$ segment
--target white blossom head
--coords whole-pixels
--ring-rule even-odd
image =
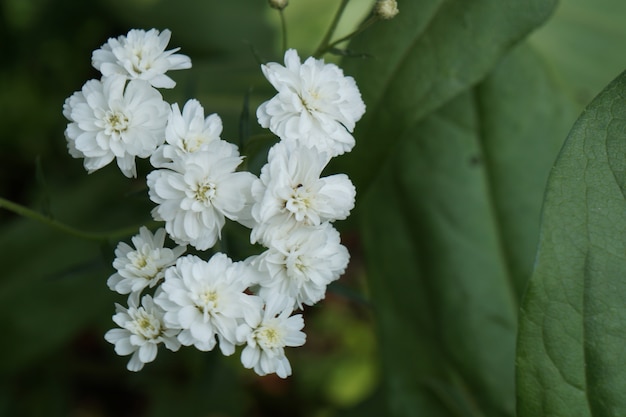
[[[346,219],[354,205],[356,190],[349,178],[344,174],[336,174],[319,178],[328,161],[327,155],[313,148],[280,141],[269,150],[267,163],[262,169],[259,179],[253,183],[252,190],[254,201],[252,215],[255,221],[251,234],[251,241],[263,243],[268,247],[274,236],[280,238],[294,228],[300,226],[317,226],[325,222]]]
[[[243,323],[237,330],[237,339],[246,344],[241,354],[241,360],[244,367],[255,371],[260,376],[275,373],[281,378],[285,378],[291,375],[292,370],[288,359],[285,354],[285,347],[296,347],[304,345],[307,336],[302,331],[304,324],[302,314],[291,315],[293,302],[280,297],[267,300],[262,318],[256,324]]]
[[[171,70],[187,69],[191,67],[191,62],[188,56],[176,53],[180,48],[165,50],[172,34],[167,29],[160,32],[154,28],[148,31],[136,29],[131,29],[127,35],[109,39],[101,48],[94,51],[92,55],[92,65],[105,76],[117,74],[130,79],[141,79],[146,81],[156,88],[173,88],[176,83],[164,73]]]
[[[218,339],[221,352],[225,355],[233,354],[236,343],[236,330],[239,325],[246,323],[254,323],[259,322],[263,303],[260,297],[246,293],[247,288],[251,285],[250,276],[247,272],[248,266],[242,263],[235,263],[223,253],[216,253],[207,262],[196,256],[190,255],[180,258],[174,266],[167,269],[165,279],[161,286],[162,291],[155,301],[166,311],[164,318],[169,327],[181,329],[178,339],[185,346],[192,345],[203,351],[210,351],[215,347]]]
[[[268,277],[260,283],[259,295],[266,299],[276,296],[284,296],[292,298],[296,304],[292,307],[302,308],[303,304],[311,306],[324,298],[328,284],[336,280],[344,273],[349,261],[349,254],[347,248],[340,243],[340,235],[328,222],[318,227],[304,227],[298,228],[281,238],[273,238],[269,248],[254,260],[254,265]]]
[[[144,295],[139,306],[139,293],[132,293],[128,300],[128,309],[116,303],[116,313],[113,317],[113,321],[121,328],[111,329],[105,335],[105,340],[115,345],[115,352],[121,356],[132,355],[127,365],[127,369],[131,371],[140,371],[146,363],[152,362],[156,357],[159,343],[163,343],[169,351],[177,351],[180,347],[180,343],[177,338],[178,329],[168,328],[163,321],[163,310],[154,303],[151,295]]]
[[[262,127],[268,128],[283,140],[298,142],[326,153],[332,157],[350,151],[355,143],[352,133],[356,123],[365,112],[365,106],[353,77],[345,76],[342,70],[335,64],[325,64],[323,60],[310,57],[302,64],[296,50],[291,49],[285,52],[285,65],[270,63],[263,65],[262,69],[265,76],[278,92],[272,99],[261,104],[257,110],[258,121]]]
[[[251,186],[256,177],[248,172],[234,172],[242,160],[234,146],[220,139],[209,143],[206,149],[185,155],[174,165],[174,169],[161,169],[153,171],[147,176],[150,199],[158,205],[151,211],[155,220],[164,221],[167,232],[178,244],[189,244],[200,250],[205,250],[213,246],[219,237],[226,218],[246,225],[250,223],[251,216],[250,212],[252,203]]]
[[[152,165],[157,168],[171,167],[186,154],[206,150],[210,142],[219,140],[223,127],[221,118],[216,114],[211,114],[205,118],[203,108],[198,100],[192,99],[186,102],[181,113],[178,104],[174,103],[166,125],[165,134],[165,143],[157,149],[150,159]]]
[[[166,232],[162,227],[153,234],[145,227],[141,227],[138,235],[132,238],[133,247],[122,241],[117,245],[113,267],[118,271],[109,277],[107,283],[110,289],[121,294],[128,294],[132,292],[140,292],[147,287],[153,288],[163,279],[165,269],[175,263],[178,257],[182,255],[187,248],[183,246],[178,246],[172,249],[164,247]]]
[[[148,158],[164,141],[165,124],[171,108],[162,98],[161,94],[146,82],[141,80],[134,80],[127,83],[123,77],[113,76],[97,80],[87,81],[81,91],[76,92],[65,101],[63,113],[69,121],[65,133],[70,154],[76,158],[84,158],[84,165],[89,174],[105,166],[115,159],[122,173],[128,177],[136,177],[135,157]]]

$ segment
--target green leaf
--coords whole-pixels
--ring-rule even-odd
[[[521,48],[505,59],[488,79],[477,88],[458,97],[402,134],[392,156],[362,201],[361,221],[372,297],[378,317],[386,392],[394,416],[513,416],[515,407],[514,368],[518,300],[532,266],[539,227],[539,212],[547,175],[561,143],[554,138],[563,137],[571,121],[567,108],[539,59],[527,48]]]
[[[624,20],[626,13],[626,3],[622,0],[568,0],[561,1],[549,23],[532,34],[529,39],[550,63],[554,67],[554,71],[564,85],[568,86],[579,104],[579,112],[618,74],[626,67],[626,56],[623,52],[626,35],[626,26]]]
[[[540,244],[536,268],[524,299],[521,311],[517,363],[519,417],[544,415],[591,416],[626,416],[626,363],[624,359],[624,345],[626,341],[626,281],[624,277],[626,269],[626,73],[623,73],[595,98],[573,127],[561,154],[551,174],[546,196]]]
[[[25,218],[16,218],[0,228],[0,245],[3,249],[0,258],[4,271],[0,284],[0,314],[7,323],[3,330],[5,339],[13,342],[0,345],[0,368],[7,374],[21,370],[37,361],[66,347],[79,332],[97,323],[105,322],[113,328],[110,318],[114,313],[114,301],[124,303],[123,297],[117,297],[107,288],[106,281],[113,270],[111,263],[116,242],[102,246],[98,243],[69,236],[47,226]],[[98,224],[99,230],[114,230],[136,224],[149,219],[149,204],[123,196],[124,191],[134,186],[113,166],[73,183],[70,190],[50,186],[51,201],[57,219],[80,228],[85,224]],[[81,162],[75,161],[78,169],[82,171]],[[148,198],[142,193],[142,200]],[[102,337],[102,345],[107,344]]]
[[[502,56],[531,30],[547,18],[554,5],[553,0],[483,0],[479,1],[453,0],[424,0],[420,1],[398,1],[400,13],[391,21],[380,22],[350,43],[349,49],[356,53],[366,53],[374,58],[365,60],[347,59],[343,61],[344,72],[355,77],[367,106],[367,113],[354,132],[359,141],[354,151],[343,159],[358,189],[362,190],[376,174],[382,158],[386,157],[405,131],[415,128],[416,123],[431,112],[484,78]]]

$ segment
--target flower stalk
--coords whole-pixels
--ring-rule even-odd
[[[68,225],[55,219],[4,198],[0,197],[0,207],[26,218],[37,221],[50,227],[72,236],[87,240],[102,242],[114,240],[118,240],[124,237],[134,234],[137,229],[136,225],[107,233],[103,233],[87,232]]]
[[[342,0],[338,10],[337,11],[329,28],[323,38],[318,47],[312,55],[314,58],[319,58],[325,54],[329,50],[331,46],[331,40],[334,34],[344,12],[349,0]]]

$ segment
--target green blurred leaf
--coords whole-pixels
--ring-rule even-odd
[[[111,264],[116,241],[106,245],[69,236],[47,226],[24,218],[17,218],[0,229],[0,245],[3,249],[0,259],[5,270],[0,281],[0,314],[7,323],[4,329],[4,338],[13,342],[0,345],[0,369],[9,374],[67,345],[82,330],[96,322],[108,321],[114,313],[113,301],[122,302],[106,287],[106,280],[113,271]],[[131,197],[124,197],[124,190],[133,188],[114,166],[72,184],[72,189],[51,188],[52,204],[58,220],[80,227],[97,224],[104,230],[113,230],[137,224],[137,230],[142,221],[149,220],[149,207],[146,201],[136,201]],[[148,200],[147,195],[142,194],[143,199]]]
[[[542,233],[536,268],[525,296],[521,312],[517,364],[519,417],[544,415],[591,416],[626,416],[626,367],[624,359],[624,345],[626,341],[626,282],[624,275],[626,268],[626,73],[621,74],[587,108],[573,127],[566,144],[550,176],[543,215]]]
[[[387,156],[406,131],[414,129],[417,123],[428,114],[485,77],[507,50],[548,17],[555,3],[551,0],[485,0],[475,1],[457,0],[451,1],[426,0],[422,1],[398,1],[400,12],[393,20],[381,22],[350,42],[349,49],[356,53],[367,53],[374,58],[366,60],[344,59],[343,64],[346,73],[355,77],[368,108],[365,117],[358,125],[355,134],[359,142],[354,151],[343,159],[358,189],[363,190],[376,174],[381,160]]]
[[[546,179],[556,153],[571,121],[570,107],[553,84],[541,62],[528,48],[521,48],[507,57],[490,77],[476,89],[458,97],[402,134],[393,155],[362,202],[362,227],[372,295],[378,317],[386,387],[393,416],[513,416],[515,407],[514,358],[518,301],[532,265],[539,226],[539,211]]]
[[[600,91],[626,67],[626,56],[623,52],[626,38],[626,3],[622,0],[568,0],[560,2],[554,15],[547,24],[531,35],[530,40],[552,66],[555,74],[571,92],[578,102],[580,112],[596,94]]]
[[[172,39],[170,47],[182,47],[182,53],[189,54],[193,58],[203,54],[218,55],[222,61],[225,57],[235,58],[250,50],[245,42],[252,42],[256,47],[272,44],[274,34],[264,18],[264,13],[269,7],[265,1],[252,2],[245,0],[211,1],[181,0],[103,0],[103,4],[123,22],[131,28],[144,29],[156,28],[162,30],[167,28],[172,31]],[[111,35],[118,36],[125,33]]]

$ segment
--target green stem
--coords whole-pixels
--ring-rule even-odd
[[[350,0],[342,0],[338,10],[330,26],[320,44],[316,50],[312,55],[316,58],[320,58],[324,53],[328,51],[329,46],[331,38],[334,34],[345,8]]]
[[[12,212],[27,218],[37,221],[67,234],[83,239],[95,241],[103,241],[116,240],[136,233],[139,227],[135,226],[129,227],[115,231],[111,233],[95,233],[83,231],[68,225],[46,216],[38,212],[0,197],[0,208],[4,208]]]
[[[375,15],[373,15],[364,22],[355,30],[349,34],[342,37],[334,41],[327,45],[326,49],[321,53],[324,53],[341,43],[348,40],[354,36],[362,32],[374,23],[380,19]]]
[[[287,50],[288,44],[287,39],[287,35],[286,20],[284,14],[284,9],[280,9],[279,12],[281,21],[282,35],[282,49],[283,53]]]

